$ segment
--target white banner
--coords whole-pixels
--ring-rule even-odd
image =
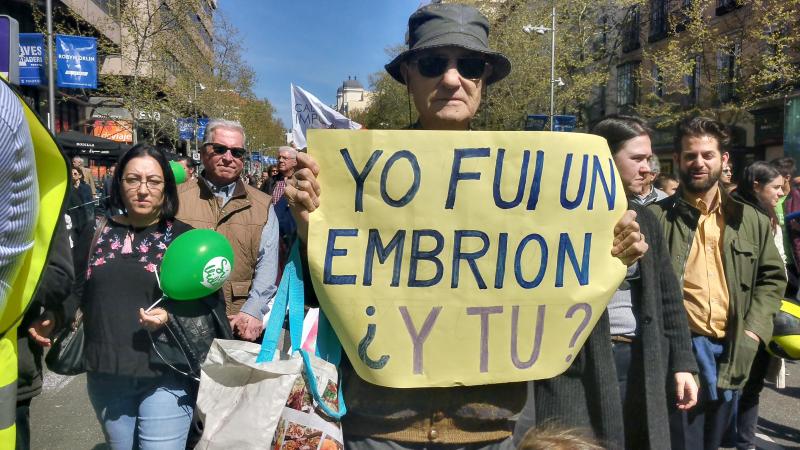
[[[349,119],[335,110],[326,105],[313,95],[298,86],[291,84],[292,128],[292,139],[297,149],[302,149],[306,147],[306,130],[310,128],[361,129],[361,125]]]

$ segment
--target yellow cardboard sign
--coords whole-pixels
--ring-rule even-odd
[[[308,256],[312,280],[320,302],[358,375],[373,384],[399,388],[492,384],[554,377],[567,369],[625,276],[624,264],[610,255],[614,226],[627,208],[625,193],[604,138],[578,133],[526,132],[371,131],[309,130],[309,152],[320,165],[321,207],[311,215]]]

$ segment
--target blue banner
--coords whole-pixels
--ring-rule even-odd
[[[575,130],[576,124],[576,116],[566,115],[555,115],[553,123],[554,124],[553,131],[564,132],[571,132]]]
[[[528,115],[526,119],[525,130],[528,131],[546,131],[549,120],[548,115],[542,115],[538,114],[536,115]]]
[[[206,127],[210,119],[206,118],[200,118],[198,119],[197,120],[197,127],[196,131],[197,135],[197,140],[202,143],[203,141],[204,143]]]
[[[82,88],[97,89],[97,44],[96,39],[92,37],[70,36],[56,35],[57,69],[57,86],[65,88]]]
[[[20,85],[41,85],[46,83],[46,78],[44,60],[45,47],[43,34],[39,33],[19,33],[19,67]]]
[[[179,133],[179,139],[188,141],[193,139],[194,123],[194,119],[190,118],[178,118],[177,121]]]

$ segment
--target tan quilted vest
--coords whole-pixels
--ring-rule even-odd
[[[234,267],[229,279],[222,288],[226,302],[226,311],[228,315],[236,314],[247,299],[254,274],[258,255],[262,231],[267,222],[271,198],[264,193],[237,180],[231,199],[222,209],[220,203],[204,180],[197,178],[178,186],[180,206],[176,218],[198,229],[213,229],[224,235],[231,244],[234,254]]]

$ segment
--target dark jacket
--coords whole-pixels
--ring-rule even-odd
[[[718,368],[718,387],[722,389],[739,389],[745,384],[759,344],[745,335],[744,330],[750,330],[764,342],[768,342],[772,334],[773,317],[779,308],[786,284],[784,267],[774,242],[770,220],[751,206],[735,200],[721,190],[721,205],[725,222],[723,233],[722,258],[730,298],[725,350]],[[649,207],[655,214],[663,228],[674,271],[682,283],[686,263],[701,213],[682,198],[683,192],[680,188],[676,194]]]
[[[610,326],[607,313],[603,315],[573,364],[565,373],[553,379],[535,381],[536,420],[539,425],[555,422],[559,426],[588,428],[610,448],[669,449],[668,403],[673,402],[675,394],[673,376],[676,372],[697,373],[697,366],[693,356],[688,325],[682,302],[682,294],[675,275],[662,269],[669,266],[670,259],[663,233],[654,215],[641,206],[631,204],[629,208],[637,212],[637,221],[650,246],[649,250],[639,262],[640,281],[638,290],[632,294],[638,327],[632,362],[634,373],[627,375],[643,381],[636,386],[642,390],[628,392],[629,402],[633,400],[638,415],[624,417],[619,398],[616,368],[611,347]]]
[[[174,301],[167,299],[162,306],[169,312],[168,329],[159,330],[153,333],[154,349],[151,353],[151,363],[158,365],[170,365],[183,372],[199,377],[201,364],[205,361],[206,356],[214,339],[233,339],[233,334],[225,314],[225,302],[220,290],[204,298],[193,301]]]
[[[26,400],[36,396],[41,392],[42,380],[42,362],[43,348],[30,337],[27,331],[31,323],[39,317],[43,309],[53,312],[56,317],[56,328],[63,323],[62,302],[68,297],[73,281],[74,273],[68,232],[62,219],[54,236],[47,263],[38,288],[20,325],[18,333],[19,364],[17,386],[17,401]]]

